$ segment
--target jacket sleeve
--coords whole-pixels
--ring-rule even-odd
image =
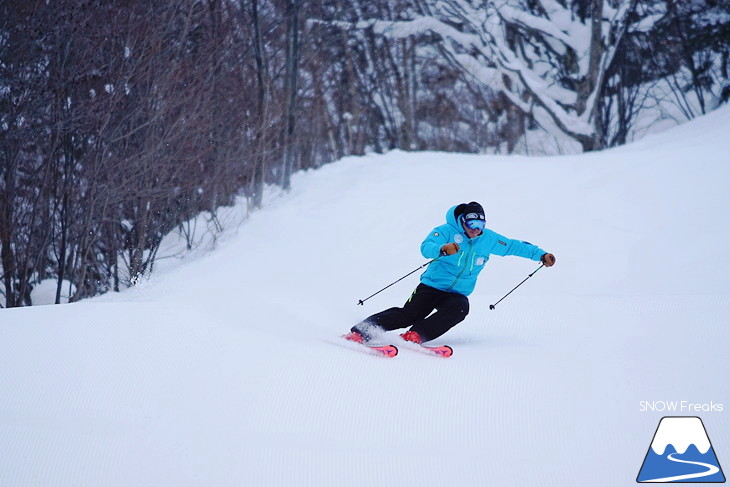
[[[434,259],[439,257],[441,247],[445,244],[449,242],[450,236],[447,231],[445,233],[441,227],[434,228],[421,244],[421,253],[425,258]]]
[[[543,249],[528,242],[513,239],[509,239],[499,234],[494,234],[495,240],[492,247],[491,253],[496,255],[505,256],[512,255],[530,259],[535,261],[539,261],[542,255],[546,253]]]

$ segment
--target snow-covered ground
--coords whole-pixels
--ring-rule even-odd
[[[0,311],[0,486],[265,486],[378,485],[632,486],[662,415],[700,415],[721,465],[730,465],[730,323],[730,276],[728,266],[730,191],[730,107],[696,121],[616,150],[579,156],[535,159],[406,152],[347,159],[295,177],[293,191],[275,198],[206,254],[158,273],[136,288],[75,304]],[[416,274],[359,307],[357,301],[422,264],[418,245],[453,204],[472,200],[483,202],[490,229],[532,242],[557,255],[557,266],[542,270],[492,312],[490,305],[536,268],[537,263],[513,257],[491,259],[471,297],[471,315],[440,340],[456,349],[450,360],[404,351],[395,359],[380,358],[338,338],[355,322],[381,309],[402,304],[418,281]],[[723,411],[647,411],[643,400],[723,405]]]

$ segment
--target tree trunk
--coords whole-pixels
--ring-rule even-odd
[[[10,161],[4,172],[3,190],[0,194],[0,260],[2,264],[2,269],[5,287],[6,307],[14,307],[19,305],[16,298],[16,292],[14,285],[16,272],[16,259],[13,250],[13,239],[14,215],[13,206],[15,183],[15,176],[16,168],[14,162]],[[5,158],[10,159],[10,155],[6,153]]]
[[[287,100],[286,115],[286,124],[284,142],[284,165],[282,179],[282,188],[288,191],[291,186],[291,176],[293,171],[295,155],[295,138],[296,116],[297,86],[299,51],[298,53],[299,35],[298,17],[299,11],[299,0],[287,0],[287,39],[286,56],[285,95]]]
[[[700,78],[700,71],[697,67],[694,61],[692,50],[689,45],[689,41],[684,28],[680,20],[676,7],[675,0],[667,0],[668,11],[670,15],[677,34],[681,41],[681,46],[682,56],[692,76],[692,88],[696,95],[700,106],[701,113],[704,115],[706,112],[704,95]]]
[[[256,66],[257,97],[256,104],[258,128],[256,132],[251,188],[251,199],[253,208],[261,208],[263,201],[263,191],[265,180],[266,160],[264,156],[267,125],[267,106],[269,101],[268,82],[268,66],[265,60],[265,51],[261,34],[258,0],[251,0],[251,20],[254,37],[253,47]]]
[[[590,142],[581,141],[585,152],[603,149],[604,132],[599,115],[600,111],[600,85],[602,81],[602,68],[601,63],[604,57],[606,47],[603,41],[602,29],[603,23],[603,10],[604,0],[591,0],[591,39],[588,77],[579,93],[577,112],[581,115],[586,109],[591,95],[596,97],[591,106],[592,111],[590,115],[593,122],[594,132]]]

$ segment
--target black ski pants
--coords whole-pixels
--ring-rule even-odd
[[[421,283],[418,286],[404,306],[400,308],[394,307],[368,317],[351,329],[360,333],[367,339],[372,336],[373,327],[378,327],[387,331],[409,327],[420,335],[423,341],[432,340],[442,335],[454,326],[464,320],[469,311],[469,302],[467,297],[461,294],[439,290]],[[431,314],[435,309],[436,313]]]

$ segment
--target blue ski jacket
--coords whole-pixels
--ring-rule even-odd
[[[486,228],[479,236],[470,239],[454,214],[455,205],[446,213],[446,224],[434,228],[421,245],[421,253],[426,258],[435,259],[421,276],[421,282],[439,290],[458,293],[467,296],[473,292],[478,277],[491,255],[507,256],[514,255],[538,261],[546,252],[540,248],[527,242],[507,238]],[[459,244],[459,250],[455,255],[439,257],[441,246],[452,242]]]

